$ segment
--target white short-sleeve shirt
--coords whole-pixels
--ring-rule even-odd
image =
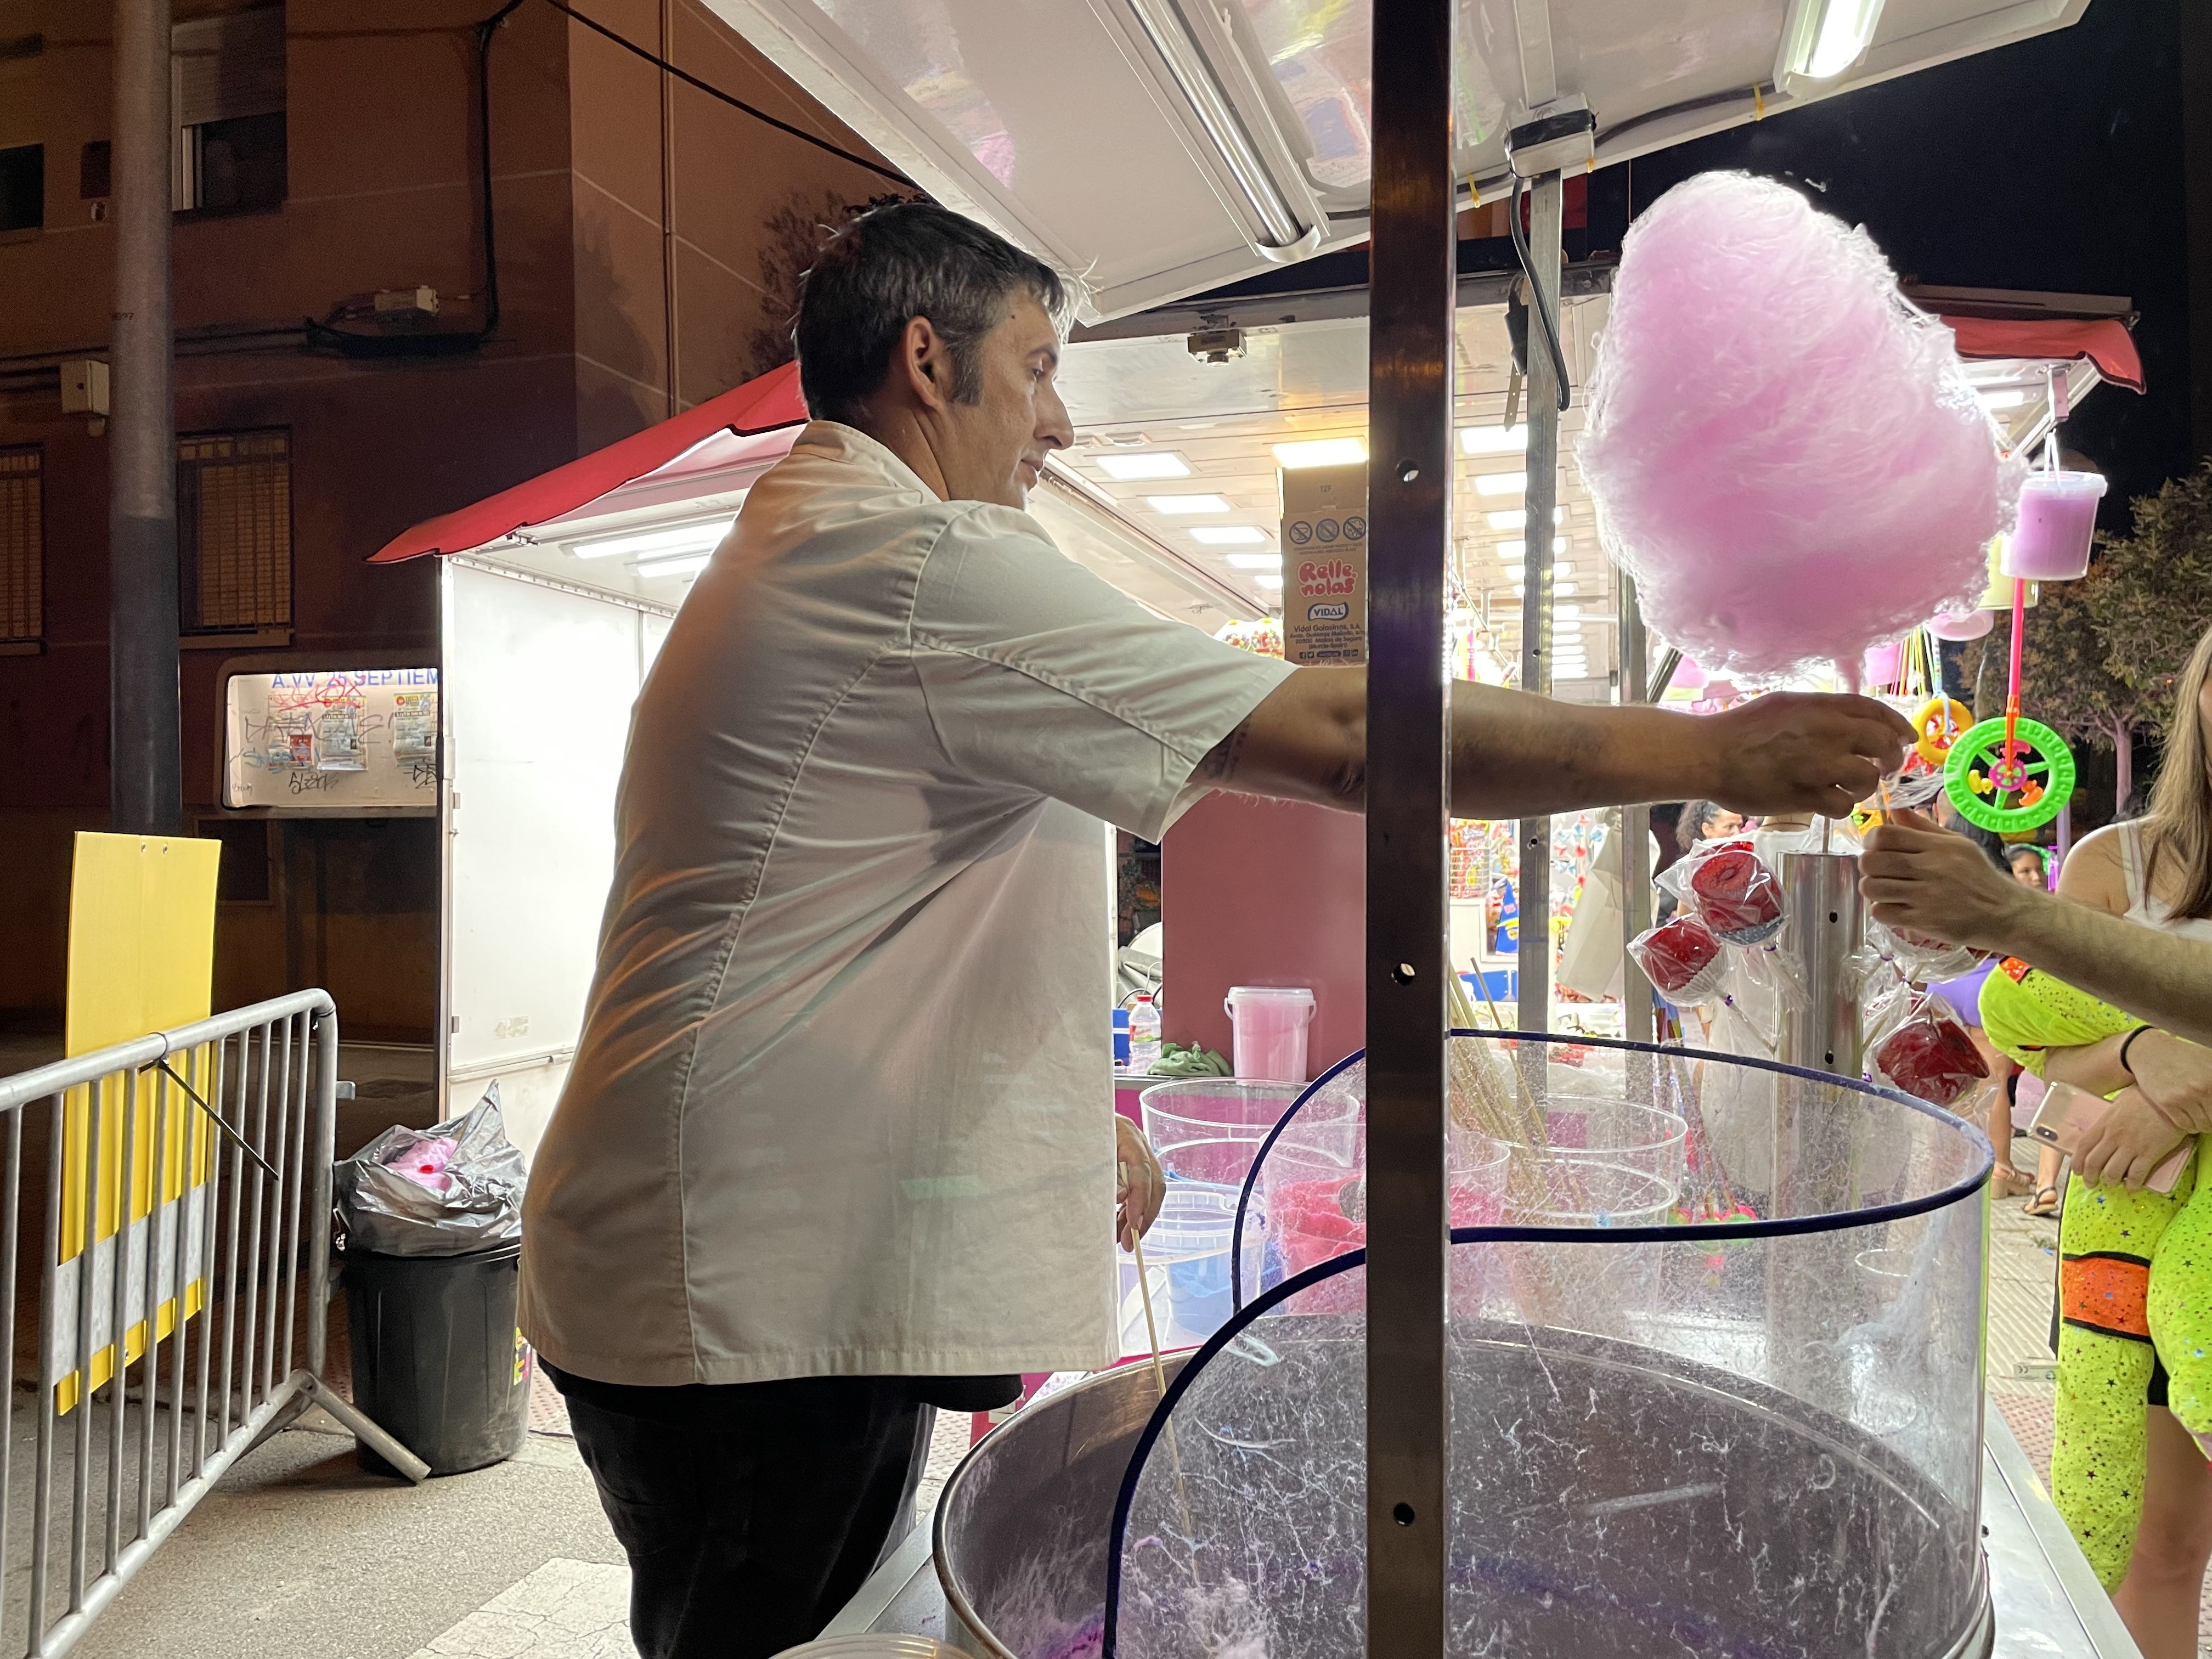
[[[535,1159],[525,1209],[522,1329],[553,1364],[607,1382],[675,1385],[827,1375],[976,1375],[1101,1366],[1115,1358],[1108,823],[1157,839],[1189,793],[1197,763],[1292,671],[1154,616],[1065,557],[1027,514],[991,504],[941,501],[891,453],[852,428],[818,421],[759,483],[678,614],[637,702],[617,810],[617,858],[585,1027],[564,1094]]]

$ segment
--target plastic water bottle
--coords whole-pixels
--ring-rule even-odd
[[[1161,1017],[1149,994],[1139,994],[1130,1016],[1130,1069],[1133,1073],[1147,1073],[1159,1059],[1162,1052]]]

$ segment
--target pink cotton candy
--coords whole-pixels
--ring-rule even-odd
[[[1992,427],[1961,373],[1951,331],[1903,301],[1888,263],[1863,231],[1847,228],[1784,185],[1739,173],[1705,173],[1668,191],[1628,231],[1592,379],[1578,457],[1608,556],[1636,578],[1644,616],[1661,635],[1717,675],[1768,680],[1815,664],[1857,664],[1868,647],[1895,639],[1940,611],[1970,609],[1987,586],[1986,542],[2011,521],[2022,467],[2000,459]]]

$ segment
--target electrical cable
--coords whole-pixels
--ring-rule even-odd
[[[572,7],[562,0],[544,0],[553,9],[687,84],[781,131],[908,188],[921,188],[905,175],[781,120],[690,74]],[[501,15],[514,8],[511,3]]]
[[[1533,259],[1522,225],[1522,204],[1527,183],[1516,173],[1509,207],[1509,228],[1517,260],[1529,284],[1531,298],[1530,310],[1544,336],[1546,346],[1554,367],[1558,410],[1564,413],[1571,405],[1571,389],[1555,316],[1549,307],[1533,268]]]

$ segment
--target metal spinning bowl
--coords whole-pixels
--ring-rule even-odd
[[[1453,1653],[1496,1650],[1527,1659],[1698,1655],[1703,1659],[1984,1659],[1995,1632],[1976,1522],[1876,1439],[1776,1389],[1636,1345],[1553,1332],[1540,1358],[1523,1339],[1471,1334],[1456,1346],[1453,1407],[1477,1450],[1512,1442],[1511,1455],[1455,1459],[1462,1522],[1454,1530],[1452,1581],[1460,1608],[1477,1607],[1481,1647],[1455,1641]],[[1103,1606],[1109,1524],[1116,1490],[1157,1393],[1149,1366],[1130,1366],[1095,1378],[1018,1417],[978,1447],[949,1482],[938,1515],[935,1562],[951,1607],[949,1638],[982,1659],[1034,1659],[1068,1650],[1068,1637]],[[1363,1357],[1357,1319],[1316,1321],[1313,1352],[1355,1400]],[[1341,1659],[1319,1626],[1275,1630],[1269,1659]],[[1626,1500],[1564,1501],[1598,1466]],[[1685,1571],[1682,1538],[1707,1540]]]

